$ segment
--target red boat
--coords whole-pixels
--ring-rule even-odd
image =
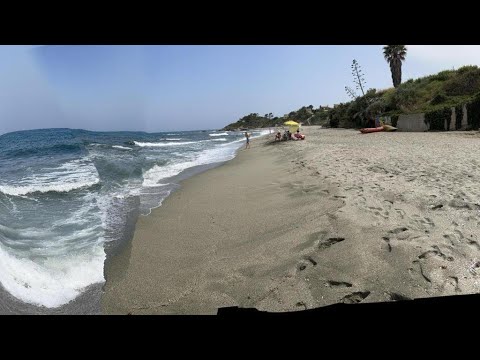
[[[384,131],[384,130],[383,126],[379,126],[381,127],[371,128],[366,128],[360,129],[360,132],[363,133],[370,133]]]

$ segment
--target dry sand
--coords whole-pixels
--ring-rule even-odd
[[[271,137],[253,141],[251,149],[242,149],[234,160],[182,182],[181,189],[173,194],[149,216],[139,218],[133,241],[107,264],[105,292],[102,301],[103,312],[117,314],[216,314],[218,307],[231,306],[251,307],[271,311],[293,311],[341,302],[371,302],[480,292],[478,277],[480,264],[478,231],[480,204],[480,139],[472,133],[387,133],[361,134],[354,130],[305,128],[306,140],[271,144]]]

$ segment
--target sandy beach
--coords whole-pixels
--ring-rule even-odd
[[[361,134],[354,130],[305,127],[306,140],[272,143],[273,135],[252,141],[251,149],[241,149],[235,159],[181,182],[181,187],[148,216],[139,216],[133,240],[107,262],[105,269],[106,282],[102,299],[102,313],[109,314],[216,314],[218,308],[228,306],[253,307],[263,311],[281,312],[308,309],[336,303],[374,302],[480,292],[478,277],[480,266],[478,230],[480,205],[480,138],[473,132]]]

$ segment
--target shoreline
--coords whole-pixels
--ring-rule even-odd
[[[181,309],[177,309],[165,311],[156,311],[160,308],[167,308],[169,304],[178,302],[175,298],[179,296],[181,298],[185,297],[185,292],[189,292],[188,280],[181,276],[174,281],[178,280],[186,285],[184,289],[178,287],[178,283],[173,286],[177,288],[176,292],[171,293],[164,298],[164,303],[151,306],[134,305],[130,308],[125,308],[121,309],[115,304],[123,295],[111,289],[117,288],[119,282],[122,282],[129,278],[129,267],[131,263],[132,252],[139,241],[145,240],[145,231],[148,238],[154,235],[149,232],[149,228],[156,225],[158,221],[165,217],[168,222],[167,228],[171,223],[172,219],[177,227],[174,229],[177,234],[180,229],[179,224],[174,218],[179,216],[188,218],[190,214],[182,214],[185,209],[182,204],[180,213],[175,205],[184,198],[188,201],[194,198],[189,196],[191,192],[196,193],[200,192],[203,187],[219,174],[222,176],[227,172],[235,172],[234,178],[238,175],[241,177],[238,173],[243,171],[245,166],[249,167],[251,159],[247,157],[251,153],[260,164],[255,164],[254,168],[262,167],[264,174],[271,175],[270,172],[276,169],[280,176],[283,172],[283,169],[277,165],[283,162],[283,157],[281,153],[275,154],[277,147],[286,146],[300,146],[301,141],[297,141],[282,142],[271,144],[272,136],[253,140],[251,149],[240,148],[235,158],[231,160],[224,162],[214,168],[183,180],[179,183],[180,187],[170,194],[164,201],[161,207],[152,210],[150,215],[139,219],[134,237],[122,253],[111,260],[105,268],[106,280],[104,296],[102,300],[103,308],[103,313],[107,313],[122,314],[135,312],[135,309],[144,310],[149,309],[146,313],[154,308],[154,313],[200,313],[211,314],[216,313],[217,305],[214,306],[208,305],[200,309],[189,306],[191,312]],[[294,201],[298,208],[303,208],[296,217],[299,222],[303,222],[302,217],[308,217],[308,213],[314,209],[318,211],[319,205],[314,198],[309,200],[302,196],[302,198]],[[265,231],[271,241],[276,242],[277,236],[282,237],[281,231],[279,234],[278,226],[283,231],[288,233],[292,230],[284,226],[281,217],[277,215],[277,220],[275,224]],[[342,205],[342,201],[338,199],[330,200],[326,199],[320,204],[323,209],[319,209],[325,214],[338,210]],[[276,200],[280,207],[285,202],[291,201],[292,193],[278,188],[275,185],[273,193],[277,198]],[[211,231],[208,227],[213,225],[222,228],[222,224],[215,225],[215,221],[209,222],[205,217],[211,216],[203,214],[203,220],[207,220],[200,227],[203,225],[202,234],[209,235],[218,236],[222,229],[214,229]],[[129,285],[135,287],[135,291],[131,294],[134,302],[141,288],[142,281],[138,279],[134,283],[130,282]],[[192,229],[189,228],[190,234],[181,234],[182,240],[192,239],[191,236],[196,237],[196,235],[191,233]],[[227,306],[233,304],[238,304],[239,301],[220,301],[219,305]],[[175,237],[179,234],[175,235],[168,237],[171,241],[171,245],[175,246]],[[176,256],[189,258],[191,255],[183,254],[181,250]],[[261,156],[267,147],[272,151],[266,156]],[[216,206],[205,205],[205,211],[209,211]],[[207,251],[204,244],[196,244],[200,246],[200,251]],[[226,191],[231,194],[240,193],[231,188]],[[247,295],[246,302],[240,301],[244,306],[251,302]],[[193,260],[202,262],[203,255]],[[150,298],[149,289],[145,293],[146,298]],[[216,240],[212,243],[213,249],[217,247]],[[286,236],[284,241],[290,242],[290,236]],[[310,227],[306,227],[298,232],[304,232]],[[164,226],[160,225],[160,232],[164,231]],[[331,187],[326,186],[333,192],[336,191]],[[288,259],[289,263],[296,261],[292,259]],[[175,266],[169,269],[175,272]],[[272,184],[267,180],[267,187]],[[248,235],[252,237],[256,235],[252,233]],[[223,193],[218,197],[220,198],[226,193]],[[263,210],[270,210],[269,206]],[[240,229],[232,231],[238,233]],[[144,275],[147,277],[154,274]],[[159,230],[155,228],[155,233]],[[188,246],[187,242],[183,245]],[[173,210],[172,205],[176,207]],[[244,196],[240,194],[240,198]],[[224,204],[229,208],[228,204]],[[187,239],[183,236],[187,235]],[[245,199],[240,199],[244,202]],[[207,238],[211,236],[204,236]]]
[[[25,302],[13,296],[0,284],[0,315],[97,315],[101,314],[101,300],[106,282],[91,284],[78,296],[70,302],[55,308],[50,308]],[[147,217],[152,214],[141,214],[139,207],[139,196],[133,196],[129,201],[138,205],[129,207],[129,212],[125,214],[126,218],[125,228],[121,238],[115,241],[104,243],[105,254],[104,269],[104,278],[106,279],[106,269],[110,260],[125,251],[127,251],[133,238],[137,221],[139,217]],[[180,189],[183,181],[209,170],[223,165],[233,159],[222,161],[207,164],[194,166],[185,170],[169,179],[172,183],[171,191],[167,198]],[[235,153],[235,158],[242,147],[243,146],[239,146]],[[162,206],[164,199],[161,204],[150,210],[152,211]],[[252,142],[261,139],[264,135],[253,139]]]
[[[471,132],[433,133],[384,133],[365,135],[349,129],[328,129],[304,127],[307,140],[272,143],[273,134],[251,140],[251,150],[240,145],[233,159],[190,168],[172,178],[177,186],[149,215],[129,214],[127,230],[122,241],[105,244],[104,282],[91,285],[74,300],[58,308],[45,308],[25,303],[13,297],[0,286],[0,314],[216,314],[219,307],[234,306],[256,308],[261,311],[282,312],[316,308],[337,303],[380,302],[463,294],[480,293],[480,238],[476,233],[480,186],[474,180],[480,176],[480,163],[474,156],[480,149],[480,141]]]
[[[279,312],[307,309],[338,303],[376,302],[480,292],[475,270],[480,247],[476,233],[476,199],[480,186],[473,181],[480,173],[480,162],[476,162],[475,155],[480,149],[479,139],[461,134],[429,133],[381,133],[365,136],[353,130],[331,130],[305,127],[306,140],[268,144],[269,139],[257,139],[249,150],[239,151],[236,157],[220,166],[183,181],[179,190],[171,194],[150,216],[139,218],[133,239],[127,248],[106,266],[107,281],[102,299],[102,314],[215,314],[220,306],[254,307],[260,310]]]

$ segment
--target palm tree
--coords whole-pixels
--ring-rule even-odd
[[[406,56],[407,50],[406,45],[387,45],[383,47],[383,52],[385,59],[390,65],[391,72],[392,76],[393,84],[396,89],[401,83],[401,71],[402,61],[404,61]]]

